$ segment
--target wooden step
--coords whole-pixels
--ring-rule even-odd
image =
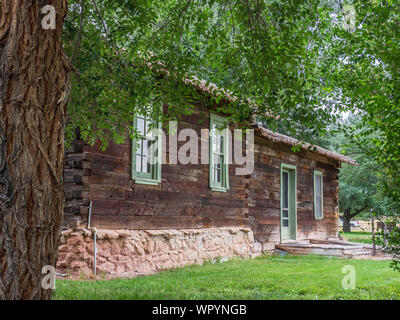
[[[371,255],[372,253],[371,251],[367,250],[345,250],[343,251],[344,255],[358,256],[356,255]]]
[[[317,255],[351,257],[371,255],[373,251],[369,248],[366,248],[363,244],[353,243],[350,244],[337,242],[333,243],[329,240],[317,240],[313,239],[308,243],[297,243],[293,242],[276,244],[276,249],[295,254],[315,254]]]

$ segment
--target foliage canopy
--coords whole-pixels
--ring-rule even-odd
[[[400,13],[398,0],[317,1],[313,0],[276,1],[188,0],[147,1],[131,0],[71,0],[69,14],[64,26],[64,46],[76,70],[73,76],[67,133],[70,140],[78,127],[83,138],[92,143],[100,139],[105,148],[110,138],[118,143],[125,139],[127,127],[131,136],[135,135],[131,125],[133,112],[160,113],[160,108],[146,109],[149,104],[169,103],[170,115],[161,115],[164,120],[193,112],[192,102],[197,98],[194,87],[186,84],[182,79],[196,77],[213,83],[230,91],[237,99],[223,109],[237,120],[246,119],[250,112],[249,99],[259,107],[259,119],[272,129],[283,131],[294,136],[306,133],[311,137],[326,130],[328,124],[336,122],[343,112],[357,112],[363,120],[351,132],[357,143],[382,169],[386,191],[394,199],[400,199],[400,47],[399,43]],[[279,116],[279,120],[264,116],[265,112]],[[220,100],[223,95],[214,95],[211,99]]]

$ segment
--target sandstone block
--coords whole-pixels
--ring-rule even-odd
[[[275,249],[275,244],[273,243],[263,243],[262,246],[262,252],[267,252],[271,251]]]
[[[261,243],[253,243],[251,246],[251,253],[261,253],[263,249],[263,247]]]
[[[240,257],[254,257],[260,254],[264,247],[261,243],[254,243],[254,233],[248,228],[223,227],[219,228],[185,229],[179,230],[97,230],[97,268],[98,273],[115,274],[149,273],[159,270],[183,266],[189,264],[200,264],[209,260],[224,261],[229,258]],[[82,271],[92,273],[94,241],[92,235],[88,236],[91,230],[83,229],[63,231],[62,236],[65,242],[60,248],[58,268],[72,269],[72,273],[78,274]]]

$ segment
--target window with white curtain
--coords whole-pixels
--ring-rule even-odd
[[[323,219],[323,173],[320,171],[315,170],[314,173],[314,215],[317,220]]]

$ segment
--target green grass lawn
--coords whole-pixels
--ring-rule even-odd
[[[372,244],[372,234],[371,232],[353,231],[351,232],[345,232],[345,238],[347,241],[358,242],[363,243]]]
[[[54,299],[400,299],[400,273],[394,271],[389,268],[389,261],[354,260],[333,258],[317,256],[297,256],[289,255],[282,257],[278,256],[261,257],[254,259],[229,261],[229,262],[186,267],[163,272],[154,275],[139,277],[132,279],[121,279],[89,281],[57,280]],[[343,290],[341,283],[344,276],[341,272],[344,265],[353,265],[356,272],[356,289]]]

